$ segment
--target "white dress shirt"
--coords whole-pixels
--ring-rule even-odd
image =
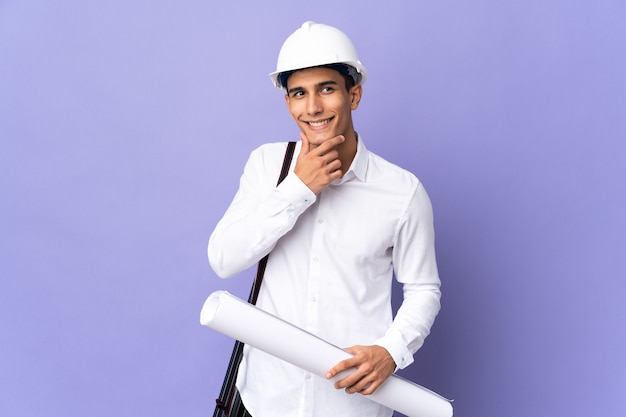
[[[368,151],[360,136],[356,155],[348,171],[316,196],[293,172],[302,143],[297,144],[289,175],[277,188],[276,184],[287,143],[266,144],[253,151],[245,167],[238,192],[209,239],[208,253],[211,266],[219,277],[230,277],[250,267],[271,251],[257,306],[340,347],[377,344],[387,349],[400,369],[413,362],[413,354],[421,347],[440,308],[440,283],[435,258],[432,207],[424,188],[414,175]],[[359,394],[350,395],[333,387],[333,383],[304,371],[246,345],[237,381],[243,402],[254,417],[366,417],[389,417],[393,412]],[[404,302],[393,319],[391,304],[391,282],[394,275],[403,284]]]

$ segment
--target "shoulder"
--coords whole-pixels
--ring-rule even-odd
[[[410,171],[395,164],[375,154],[370,152],[367,178],[367,182],[373,185],[373,189],[377,190],[378,196],[385,200],[390,211],[394,208],[398,209],[398,218],[403,220],[420,218],[432,222],[432,205],[428,194],[418,177]]]
[[[288,144],[288,142],[271,142],[260,145],[251,152],[251,156],[261,157],[268,156],[270,157],[276,155],[280,155],[284,154]]]
[[[248,163],[259,167],[269,166],[270,167],[274,167],[278,164],[282,163],[288,143],[289,142],[274,142],[263,144],[251,151],[248,161]]]
[[[415,190],[420,184],[419,179],[410,171],[393,163],[378,155],[370,151],[369,150],[368,157],[367,182],[382,182],[386,183],[391,187],[397,187],[405,189]]]

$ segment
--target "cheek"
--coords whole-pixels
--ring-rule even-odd
[[[291,117],[295,119],[298,112],[297,113],[298,106],[298,102],[290,99],[289,98],[288,96],[285,96],[285,100],[287,109]]]
[[[288,111],[292,119],[297,120],[298,118],[299,110],[298,112],[297,106],[296,106],[292,104],[288,106]]]
[[[290,114],[292,118],[297,119],[300,115],[304,113],[305,111],[304,103],[300,100],[301,101],[292,101],[290,105],[288,106],[289,114]]]
[[[349,101],[345,101],[342,106],[341,109],[342,114],[343,112],[344,117],[349,116],[351,113],[355,108],[353,104]]]

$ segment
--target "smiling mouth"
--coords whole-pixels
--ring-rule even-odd
[[[307,122],[311,127],[316,128],[322,127],[328,124],[328,122],[329,124],[331,119],[324,119],[326,120],[317,121],[313,121]]]

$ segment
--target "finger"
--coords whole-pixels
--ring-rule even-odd
[[[363,395],[369,395],[376,391],[376,390],[380,384],[378,381],[374,381],[376,382],[367,382],[363,388],[359,391],[358,392]]]
[[[335,150],[331,150],[331,151],[321,155],[320,156],[325,163],[328,164],[332,162],[340,160],[339,159],[339,154],[340,153]]]
[[[310,144],[307,137],[306,136],[303,132],[300,132],[301,141],[302,141],[301,153],[303,154],[307,154],[310,150]]]
[[[365,378],[367,377],[361,373],[356,372],[342,380],[335,383],[334,386],[337,389],[345,389],[345,391],[349,393],[353,393],[362,391],[369,382]]]
[[[343,135],[339,135],[329,139],[320,145],[318,148],[321,153],[324,153],[343,143],[346,139]]]
[[[360,373],[358,378],[354,381],[349,381],[349,378],[345,378],[343,386],[346,386],[345,391],[349,393],[360,393],[364,395],[368,395],[374,392],[381,384],[383,380],[375,375],[366,373]],[[352,377],[356,376],[356,373],[350,376]]]
[[[346,388],[345,391],[350,394],[359,393],[364,394],[369,389],[372,384],[372,383],[363,378],[356,383]]]
[[[326,140],[316,148],[317,154],[319,155],[323,155],[327,153],[332,150],[345,141],[344,135],[340,135],[327,140]]]
[[[370,394],[375,391],[378,386],[381,383],[370,375],[363,372],[358,372],[358,371],[348,377],[347,377],[335,384],[335,388],[338,389],[344,388],[347,393],[351,394],[356,393],[360,393],[365,395]]]
[[[340,160],[336,159],[326,165],[326,169],[327,175],[329,175],[331,180],[342,177],[341,164]]]
[[[326,375],[327,379],[331,379],[341,372],[352,368],[356,368],[360,362],[353,357],[339,362],[328,371]]]
[[[345,348],[344,349],[345,351],[353,355],[356,355],[362,351],[362,347],[359,345],[355,345],[357,346],[353,346]]]
[[[365,385],[367,382],[362,380],[367,376],[356,371],[349,375],[344,377],[333,384],[335,389],[344,389],[346,392],[351,393],[360,391]],[[338,376],[341,377],[341,374]]]

